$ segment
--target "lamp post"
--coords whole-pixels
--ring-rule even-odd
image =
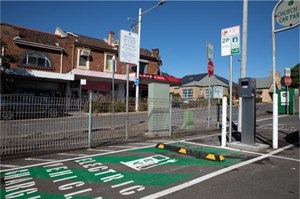
[[[137,22],[133,25],[138,25],[137,31],[135,28],[134,32],[136,32],[138,37],[138,52],[137,56],[139,60],[140,56],[140,50],[141,26],[142,16],[146,15],[147,14],[151,11],[157,7],[166,3],[166,0],[160,0],[156,5],[143,12],[141,8],[139,8],[138,19],[133,21],[135,21]],[[136,77],[137,79],[135,101],[135,110],[137,113],[139,106],[139,81],[140,69],[140,65],[138,61],[137,66]],[[129,20],[131,20],[130,17]]]

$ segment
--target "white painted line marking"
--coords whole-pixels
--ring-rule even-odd
[[[123,145],[125,146],[119,145],[114,145],[112,146],[108,146],[111,148],[136,148],[136,146],[131,146],[127,145],[129,146]]]
[[[185,141],[182,141],[188,144],[203,146],[208,147],[215,148],[226,149],[234,151],[238,151],[240,152],[252,154],[257,155],[264,155],[264,153],[255,152],[251,151],[244,150],[242,149],[238,149],[227,147],[223,147],[219,146],[209,145],[197,143]],[[300,162],[300,160],[298,159],[283,157],[284,156],[271,155],[271,157],[282,159],[284,159],[294,161]]]
[[[33,158],[25,158],[25,160],[34,161],[48,162],[56,161],[58,160],[51,159],[47,159]]]
[[[272,120],[274,118],[270,117],[272,118],[265,118],[256,120],[257,122],[262,121],[268,120]],[[282,116],[278,116],[278,118],[285,117],[288,115],[280,115]]]
[[[84,157],[89,155],[86,154],[79,154],[65,153],[59,153],[56,155],[69,156],[75,156]]]
[[[175,192],[181,190],[199,183],[209,179],[225,173],[239,168],[250,164],[261,160],[269,157],[275,154],[283,151],[294,146],[295,145],[289,145],[271,152],[267,154],[264,154],[255,158],[227,167],[219,170],[200,177],[184,183],[170,188],[144,197],[140,199],[153,199],[157,198],[162,197]]]
[[[149,144],[150,143],[145,143],[147,142],[143,143],[129,143],[131,144],[141,146],[145,146]]]
[[[110,152],[114,150],[99,149],[87,149],[88,151],[92,151],[105,152]]]
[[[157,145],[150,145],[146,146],[138,147],[131,149],[125,149],[113,151],[106,152],[106,153],[95,154],[84,156],[87,157],[91,157],[102,156],[106,155],[119,153],[133,150],[138,149],[140,149],[152,147]],[[42,166],[50,164],[58,163],[62,162],[73,161],[81,158],[83,157],[74,157],[72,158],[66,159],[54,161],[53,162],[41,163],[35,164],[19,167],[18,169],[23,169],[33,167]],[[15,170],[17,169],[6,169],[4,170],[0,170],[0,172],[6,172]],[[172,141],[167,143],[166,144],[174,143],[179,141]]]
[[[21,167],[17,165],[10,165],[4,164],[0,164],[0,168],[1,167],[14,168]]]

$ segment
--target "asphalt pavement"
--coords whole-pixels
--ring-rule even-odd
[[[261,112],[256,124],[255,143],[267,145],[263,150],[255,151],[220,146],[221,132],[218,128],[203,128],[184,134],[177,133],[171,137],[157,137],[141,142],[135,142],[103,146],[95,148],[49,154],[39,155],[1,161],[1,198],[94,198],[98,199],[127,198],[133,199],[137,198],[194,199],[198,198],[221,199],[299,199],[299,193],[299,115],[279,115],[278,122],[278,148],[274,149],[272,145],[272,115]],[[232,132],[233,142],[239,142],[244,133]],[[225,160],[214,160],[215,155],[221,155]]]

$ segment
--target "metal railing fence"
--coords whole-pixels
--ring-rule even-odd
[[[124,142],[135,140],[143,140],[152,135],[166,133],[170,135],[175,132],[184,132],[207,128],[207,108],[205,102],[197,101],[184,102],[177,98],[173,98],[169,101],[164,101],[157,99],[141,99],[139,105],[139,111],[135,113],[135,98],[128,98],[128,112],[126,112],[126,98],[110,99],[92,99],[81,99],[49,97],[43,97],[16,95],[1,95],[0,146],[0,156],[30,153],[48,152],[77,149],[98,146],[102,144]],[[218,107],[212,104],[211,111],[211,127],[216,127],[216,124],[221,116]]]

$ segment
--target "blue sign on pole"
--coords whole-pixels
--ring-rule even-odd
[[[237,43],[238,41],[238,37],[236,36],[234,37],[232,37],[232,43]]]
[[[134,85],[136,86],[139,85],[139,78],[136,77],[134,81]]]

